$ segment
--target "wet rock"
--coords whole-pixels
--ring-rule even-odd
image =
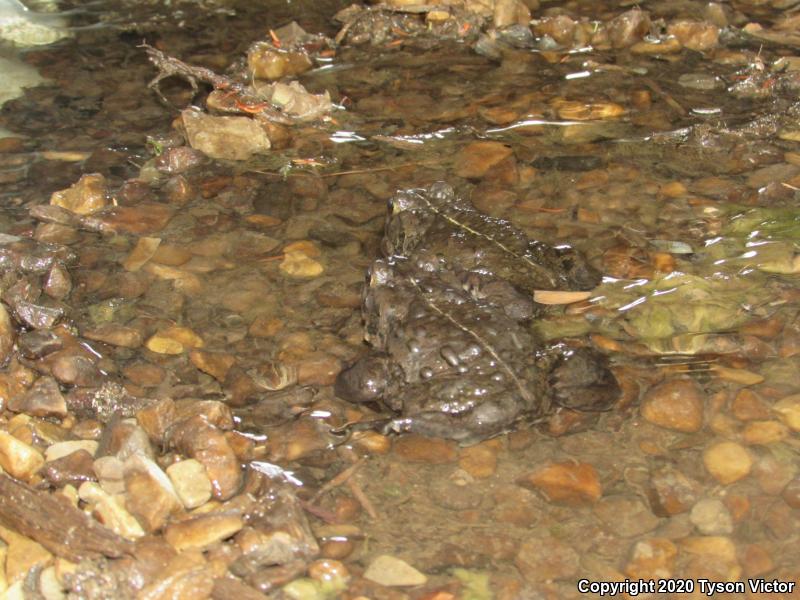
[[[569,545],[555,537],[529,537],[521,546],[514,563],[526,580],[531,583],[541,583],[549,580],[570,579],[578,573],[579,567],[579,554]]]
[[[627,495],[616,495],[602,498],[593,506],[593,514],[600,520],[609,532],[624,537],[636,537],[657,528],[661,522],[638,497]]]
[[[233,514],[209,514],[178,522],[174,522],[168,525],[164,534],[168,543],[179,552],[190,550],[204,550],[217,542],[231,537],[241,530],[244,525],[241,515]]]
[[[160,172],[168,174],[177,174],[184,173],[202,164],[205,160],[204,156],[195,149],[184,146],[165,148],[156,158],[154,162],[156,169]]]
[[[783,423],[795,432],[800,432],[800,393],[782,398],[771,407],[779,416]]]
[[[626,575],[633,579],[657,579],[670,577],[673,573],[674,565],[678,550],[674,543],[668,539],[662,538],[650,538],[636,543],[631,553],[631,557],[624,570]]]
[[[7,310],[3,304],[0,304],[0,363],[5,363],[13,347],[16,333]]]
[[[139,455],[154,459],[154,452],[146,432],[138,425],[134,419],[125,419],[120,421],[113,422],[108,425],[101,439],[101,447],[98,452],[103,455],[113,455],[124,462],[129,456]]]
[[[703,453],[703,461],[707,470],[720,484],[727,485],[733,483],[745,477],[749,474],[754,462],[753,458],[747,449],[736,442],[722,441],[709,446]]]
[[[221,401],[207,400],[183,399],[175,402],[176,422],[184,421],[196,416],[202,416],[206,422],[222,430],[231,430],[234,426],[234,420],[230,407]]]
[[[212,158],[231,160],[245,160],[254,154],[265,153],[271,146],[269,138],[263,128],[255,121],[247,117],[235,117],[227,116],[223,117],[211,116],[194,109],[185,109],[181,114],[181,121],[191,146]]]
[[[731,404],[731,412],[737,419],[741,421],[762,420],[770,418],[772,414],[768,405],[758,393],[746,388],[742,388],[735,396]]]
[[[93,464],[93,470],[102,489],[107,493],[112,495],[123,494],[125,489],[124,484],[124,462],[113,456],[104,456],[96,459]]]
[[[531,13],[527,6],[520,0],[495,0],[494,7],[493,22],[495,27],[499,29],[515,25],[522,25],[527,26],[531,18]]]
[[[482,496],[478,488],[473,481],[465,481],[451,475],[450,477],[435,478],[428,487],[428,491],[433,502],[438,505],[449,510],[460,511],[477,508],[481,504]]]
[[[312,63],[307,53],[298,51],[288,51],[275,48],[271,43],[257,42],[248,49],[247,56],[248,69],[252,76],[259,79],[276,80],[286,76],[295,76],[312,69]]]
[[[220,382],[224,382],[228,372],[235,363],[237,359],[232,355],[227,353],[213,352],[209,352],[198,350],[192,350],[189,354],[189,358],[193,365],[201,371],[210,375]]]
[[[663,467],[652,474],[647,492],[647,496],[654,514],[660,517],[666,517],[676,515],[687,511],[695,502],[701,491],[701,485],[674,467]]]
[[[60,207],[80,215],[89,215],[100,211],[108,205],[106,182],[105,178],[100,174],[88,174],[82,176],[77,183],[73,184],[70,188],[52,193],[50,201],[51,205]]]
[[[124,462],[125,505],[127,509],[139,522],[147,533],[159,530],[166,522],[170,515],[181,510],[183,506],[174,489],[170,480],[157,464],[151,460],[140,455],[132,455]]]
[[[118,324],[108,323],[95,328],[83,331],[82,335],[88,339],[105,343],[114,346],[129,348],[136,348],[141,346],[143,339],[142,332],[135,328]]]
[[[60,487],[69,484],[77,486],[86,481],[97,481],[94,471],[92,454],[84,449],[79,449],[61,457],[48,460],[40,472],[53,486]]]
[[[483,177],[494,167],[506,159],[512,156],[513,152],[512,148],[500,142],[488,141],[479,141],[468,144],[456,155],[453,167],[456,175],[469,179],[478,179]]]
[[[120,536],[127,539],[132,540],[142,537],[145,533],[135,518],[123,506],[121,496],[113,496],[109,494],[99,485],[93,482],[85,482],[80,487],[78,491],[81,500],[88,504],[93,515],[104,525]]]
[[[298,278],[307,278],[316,277],[322,274],[324,270],[323,265],[309,256],[305,252],[299,251],[289,251],[284,253],[284,257],[279,267],[282,272],[291,277]]]
[[[497,455],[500,449],[496,441],[491,440],[465,448],[460,451],[459,458],[459,466],[472,476],[476,478],[485,478],[490,477],[495,473],[497,465]]]
[[[63,340],[53,332],[48,330],[38,330],[26,332],[17,339],[17,344],[20,351],[25,358],[36,359],[41,358],[51,353],[61,349],[63,346]]]
[[[389,555],[380,555],[371,561],[364,574],[365,578],[381,585],[389,587],[400,587],[424,585],[427,581],[427,577],[422,573],[404,561],[396,557]]]
[[[781,496],[786,503],[786,504],[795,509],[800,508],[800,477],[795,477],[789,481],[781,492]]]
[[[277,82],[260,91],[268,97],[271,103],[280,109],[283,113],[300,122],[312,121],[328,115],[332,109],[332,105],[329,94],[326,90],[323,94],[310,94],[298,81],[292,81],[288,83]]]
[[[643,417],[648,421],[661,427],[683,432],[696,432],[702,428],[703,422],[704,396],[698,385],[692,379],[672,379],[657,385],[649,390],[645,396],[640,410]]]
[[[214,578],[223,575],[222,570],[210,561],[206,561],[202,553],[194,551],[188,551],[176,555],[161,569],[154,581],[139,591],[138,596],[144,599],[169,598],[175,600],[207,600],[211,595],[214,583]]]
[[[456,446],[452,441],[435,438],[427,438],[415,435],[406,435],[396,441],[394,445],[394,452],[401,458],[407,461],[434,464],[443,464],[455,462],[457,458]]]
[[[84,451],[93,457],[96,452],[99,445],[97,441],[91,440],[69,440],[67,441],[57,442],[49,446],[45,451],[45,460],[49,462],[65,457],[75,452]]]
[[[212,484],[206,473],[205,468],[198,460],[188,459],[174,463],[168,467],[166,471],[179,498],[185,508],[190,509],[196,508],[206,503],[212,497]]]
[[[178,326],[172,326],[159,331],[148,339],[145,345],[147,349],[158,354],[167,354],[174,355],[181,354],[188,349],[199,348],[205,346],[202,338],[189,328]]]
[[[626,112],[625,108],[618,104],[610,102],[602,102],[590,103],[564,100],[560,99],[550,103],[557,112],[559,118],[572,121],[590,121],[610,119],[615,119],[625,114]],[[579,130],[574,127],[570,128],[576,135]]]
[[[70,275],[66,268],[62,265],[56,264],[51,267],[44,282],[43,291],[47,296],[56,300],[62,300],[69,296],[72,290],[72,280]]]
[[[47,417],[64,418],[67,414],[67,406],[57,382],[51,377],[44,376],[38,379],[28,391],[23,394],[10,398],[7,405],[9,409],[15,412],[20,412],[37,417]]]
[[[685,47],[699,52],[703,52],[717,47],[719,36],[719,28],[715,25],[711,23],[685,20],[680,20],[670,23],[667,27],[667,34],[676,38]]]
[[[170,398],[164,398],[154,402],[143,408],[136,413],[136,419],[141,428],[147,433],[148,437],[156,443],[160,444],[164,442],[166,438],[166,431],[177,421],[177,412],[174,401]]]
[[[724,503],[718,499],[710,498],[704,498],[699,501],[693,506],[689,516],[690,521],[698,530],[702,535],[726,535],[733,532],[733,521],[730,513]]]
[[[9,583],[22,582],[30,571],[38,566],[42,568],[52,561],[52,555],[43,546],[31,539],[4,527],[0,527],[0,536],[7,545],[5,552],[5,578]],[[18,598],[24,599],[26,595],[20,590]],[[10,600],[14,598],[11,594],[7,594]]]
[[[650,31],[650,19],[648,13],[637,8],[623,13],[611,20],[607,25],[607,31],[609,40],[614,48],[623,48],[628,47],[641,40]]]
[[[697,536],[680,539],[679,546],[683,553],[689,554],[704,574],[714,574],[715,580],[725,580],[732,581],[740,578],[741,568],[738,563],[735,543],[730,538],[723,536]]]
[[[170,443],[183,454],[202,463],[212,483],[214,497],[220,500],[225,500],[233,496],[240,489],[242,482],[242,474],[238,459],[228,443],[222,431],[210,424],[202,416],[197,415],[175,426],[170,435]]]
[[[122,265],[127,271],[133,272],[137,271],[152,258],[161,243],[161,239],[156,237],[142,237],[137,242],[130,254],[123,260]]]
[[[32,446],[26,443],[21,441],[5,431],[0,431],[0,466],[6,472],[18,479],[25,481],[30,481],[44,463],[44,459],[40,452]]]
[[[570,505],[577,505],[594,503],[602,497],[602,487],[596,471],[593,466],[587,463],[567,462],[559,462],[545,465],[518,480],[519,484],[529,488],[538,490],[548,501]]]
[[[147,235],[161,231],[167,224],[173,216],[173,209],[167,205],[149,202],[143,202],[134,206],[113,206],[94,216],[91,221],[92,229],[103,232],[136,235]]]
[[[50,373],[61,383],[65,385],[75,385],[88,387],[97,383],[101,376],[93,360],[87,356],[82,348],[76,347],[69,347],[51,354],[44,358],[50,368]]]
[[[784,424],[776,421],[752,421],[747,423],[742,432],[742,441],[749,445],[768,445],[783,441],[790,437],[790,431]]]

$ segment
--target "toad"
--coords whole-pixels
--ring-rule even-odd
[[[530,326],[541,310],[532,301],[532,291],[544,289],[590,290],[601,278],[579,253],[568,247],[556,247],[530,239],[506,221],[483,215],[457,196],[451,186],[440,182],[427,188],[402,191],[391,200],[382,243],[382,257],[371,265],[363,297],[362,310],[366,340],[374,350],[339,375],[335,385],[336,395],[349,401],[381,404],[393,413],[373,425],[385,432],[414,432],[425,436],[451,438],[466,446],[508,431],[523,423],[538,423],[559,407],[592,411],[609,410],[620,392],[604,356],[593,350],[564,343],[544,343]]]

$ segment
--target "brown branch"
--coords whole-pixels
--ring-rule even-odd
[[[98,558],[102,556],[116,558],[132,552],[133,544],[105,527],[70,504],[69,500],[65,497],[35,490],[6,475],[0,475],[0,521],[4,526],[32,539],[54,554],[75,562],[85,559]]]

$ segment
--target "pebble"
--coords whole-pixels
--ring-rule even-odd
[[[727,485],[733,483],[747,476],[750,472],[754,462],[752,457],[746,448],[735,442],[729,441],[721,441],[710,446],[704,451],[703,461],[707,470],[720,484]]]
[[[371,561],[363,575],[366,579],[387,587],[406,587],[424,585],[427,581],[427,577],[422,573],[404,561],[396,557],[389,555],[380,555]]]
[[[67,416],[67,408],[66,401],[60,390],[58,383],[52,377],[44,376],[36,380],[31,388],[22,394],[11,397],[8,402],[7,406],[11,411],[20,412],[36,417],[53,417],[61,419]]]
[[[667,25],[667,34],[674,37],[686,48],[700,52],[703,52],[717,47],[719,36],[719,28],[715,25],[711,23],[685,20],[678,20]]]
[[[243,477],[239,461],[229,444],[222,431],[207,422],[203,416],[197,415],[174,426],[171,431],[169,436],[171,444],[181,453],[202,463],[212,484],[212,495],[219,500],[226,500],[232,497],[241,487]]]
[[[53,460],[48,460],[39,472],[55,487],[61,487],[67,485],[79,485],[86,481],[96,481],[96,477],[93,466],[93,459],[92,454],[85,450],[81,449]]]
[[[84,450],[92,456],[96,453],[99,443],[93,440],[69,440],[51,444],[45,451],[45,460],[48,462],[60,459],[80,450]]]
[[[255,42],[249,49],[247,55],[248,72],[254,77],[259,79],[276,80],[286,76],[295,76],[311,69],[312,65],[310,58],[305,52],[295,52],[278,49],[271,44],[262,42]]]
[[[80,487],[78,491],[80,499],[90,505],[91,513],[95,515],[102,524],[126,539],[134,540],[146,534],[134,516],[127,511],[122,504],[122,496],[110,495],[99,484],[92,482],[85,482]]]
[[[203,339],[190,329],[185,327],[177,326],[172,326],[158,332],[149,338],[145,345],[148,350],[160,354],[166,354],[175,355],[183,353],[186,349],[199,348],[204,346]]]
[[[52,554],[36,542],[7,528],[0,526],[0,536],[7,545],[5,549],[5,578],[10,585],[18,582],[22,582],[33,568],[45,566],[52,561]],[[29,596],[20,590],[19,598],[23,600]]]
[[[88,339],[105,343],[114,346],[128,348],[137,348],[142,345],[143,339],[142,332],[137,328],[112,323],[108,323],[92,329],[86,330],[82,332],[83,337]]]
[[[694,525],[701,534],[714,536],[719,535],[726,535],[733,532],[733,520],[729,511],[723,502],[714,498],[703,498],[696,503],[692,508],[689,515],[690,522]]]
[[[610,119],[614,119],[623,116],[627,112],[625,108],[618,104],[609,102],[601,103],[590,103],[574,101],[558,100],[551,103],[556,110],[557,114],[560,119],[571,121],[589,121]]]
[[[324,270],[323,265],[319,262],[310,257],[305,253],[301,251],[290,251],[284,253],[284,257],[279,268],[283,273],[291,277],[298,278],[309,278],[316,277],[322,274]]]
[[[7,310],[3,304],[0,304],[0,363],[5,363],[14,346],[14,340],[16,336],[16,332],[13,324]]]
[[[123,474],[125,489],[125,504],[127,509],[139,522],[147,532],[153,532],[161,529],[171,514],[178,512],[182,509],[183,505],[175,491],[170,480],[157,464],[153,461],[140,455],[134,455],[125,460]]]
[[[102,174],[84,174],[77,182],[67,189],[54,192],[51,196],[50,205],[58,206],[80,215],[89,215],[100,211],[109,204],[107,194],[106,181]]]
[[[557,579],[570,579],[578,574],[580,566],[580,559],[578,553],[568,544],[554,537],[544,537],[528,536],[521,546],[514,563],[528,582],[540,584],[545,581]]]
[[[512,148],[500,142],[490,141],[477,141],[467,145],[456,155],[453,167],[455,174],[466,179],[479,179],[483,177],[494,167],[514,154]]]
[[[634,8],[623,13],[617,16],[607,23],[607,32],[609,40],[614,48],[623,48],[628,47],[641,40],[650,30],[651,23],[647,12],[643,11],[638,8]]]
[[[18,479],[25,481],[30,481],[44,463],[44,457],[37,449],[6,432],[0,430],[0,466],[6,472]]]
[[[201,371],[210,375],[220,382],[224,382],[228,372],[235,363],[236,359],[233,355],[221,352],[211,352],[199,350],[192,350],[189,354],[189,358],[193,365]]]
[[[593,506],[593,513],[603,524],[610,533],[624,537],[635,537],[651,531],[660,525],[661,520],[655,516],[639,497],[631,495],[615,495],[602,498]]]
[[[721,576],[726,580],[731,581],[739,579],[741,574],[741,568],[738,564],[736,546],[730,538],[723,536],[695,536],[683,538],[679,542],[679,548],[684,552],[696,558],[696,563],[704,573],[709,572],[715,575]]]
[[[94,460],[93,469],[100,485],[105,492],[112,495],[120,494],[124,493],[125,488],[123,479],[124,467],[124,463],[115,456],[104,456]]]
[[[490,440],[485,442],[461,449],[459,456],[459,466],[472,476],[479,479],[491,477],[496,472],[497,464],[497,456],[500,446],[496,440]]]
[[[262,154],[271,148],[270,141],[264,129],[254,120],[247,117],[219,116],[212,116],[191,108],[181,111],[181,122],[185,130],[188,141],[193,148],[202,152],[212,158],[231,160],[245,160],[254,154]]]
[[[401,437],[394,443],[394,451],[396,455],[405,460],[411,462],[438,464],[454,463],[458,455],[455,443],[450,441],[438,438],[427,438],[412,434]]]
[[[676,515],[688,511],[696,501],[702,487],[697,481],[691,479],[679,470],[670,466],[666,466],[659,469],[652,474],[647,492],[647,496],[654,514],[660,517],[666,517]]]
[[[161,239],[156,237],[142,237],[137,242],[134,248],[121,264],[128,271],[134,272],[137,271],[152,258],[161,243]]]
[[[518,480],[520,485],[538,490],[549,501],[574,506],[594,503],[602,497],[602,487],[595,469],[591,464],[576,462],[560,462],[545,465]]]
[[[150,439],[159,444],[163,443],[167,429],[177,420],[177,412],[174,401],[170,398],[165,398],[155,401],[150,404],[136,413],[136,418],[138,423],[147,434]]]
[[[674,543],[667,538],[655,537],[636,542],[631,553],[631,557],[624,570],[626,575],[632,579],[662,579],[672,577],[674,565],[678,550]]]
[[[152,234],[162,230],[171,219],[174,213],[172,208],[166,205],[150,202],[143,202],[134,206],[121,205],[109,207],[97,216],[100,230],[121,234],[140,235]]]
[[[166,472],[170,479],[177,494],[186,509],[195,509],[209,501],[212,495],[212,487],[211,482],[206,473],[205,468],[200,462],[194,459],[187,459],[174,463],[167,468]]]
[[[789,429],[782,423],[775,421],[752,421],[747,424],[742,432],[742,441],[749,445],[769,445],[786,440],[790,435]]]
[[[653,424],[664,428],[687,433],[696,432],[702,428],[703,422],[704,399],[702,391],[694,380],[681,378],[668,380],[659,384],[648,390],[642,402],[640,410],[644,419]]]
[[[772,415],[769,405],[763,399],[759,394],[747,388],[742,388],[735,396],[731,404],[731,412],[735,418],[741,421],[762,420],[769,419]]]
[[[772,408],[779,416],[785,425],[796,432],[800,432],[800,394],[797,394],[785,397],[775,403]]]
[[[166,541],[179,552],[193,549],[203,550],[221,540],[231,537],[243,528],[244,523],[239,515],[231,514],[207,514],[184,521],[170,523],[166,528],[164,533]]]

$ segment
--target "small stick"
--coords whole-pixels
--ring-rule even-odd
[[[351,492],[356,499],[362,506],[369,516],[374,520],[378,519],[378,514],[371,502],[354,478],[347,479],[347,484]]]

